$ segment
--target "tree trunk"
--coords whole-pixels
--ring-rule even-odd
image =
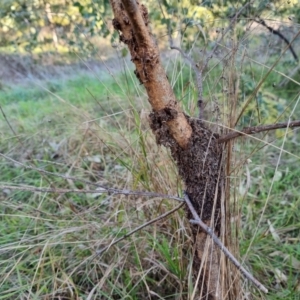
[[[224,236],[226,226],[225,225],[224,205],[220,202],[225,200],[224,158],[222,156],[224,148],[218,141],[218,135],[205,127],[201,120],[188,117],[180,109],[160,60],[158,48],[148,26],[148,13],[146,7],[137,3],[136,0],[110,0],[114,15],[113,24],[114,28],[119,31],[121,41],[127,45],[131,54],[131,59],[136,66],[135,75],[145,87],[153,110],[150,116],[150,126],[156,137],[157,143],[169,148],[178,167],[179,173],[185,184],[186,191],[199,216],[206,224],[212,228],[217,236]],[[221,300],[230,298],[228,291],[228,274],[225,274],[226,268],[221,254],[206,233],[199,229],[198,225],[191,225],[194,239],[195,251],[193,265],[194,281],[197,288],[197,299]],[[188,210],[187,215],[190,220],[192,216]]]

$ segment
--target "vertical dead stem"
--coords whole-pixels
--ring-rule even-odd
[[[156,137],[158,143],[170,148],[173,157],[177,164],[180,175],[184,181],[187,193],[202,220],[214,229],[216,235],[220,236],[221,216],[220,201],[222,193],[223,171],[221,164],[222,147],[217,142],[217,136],[203,125],[200,120],[193,120],[185,116],[179,107],[172,89],[160,60],[158,48],[148,27],[148,12],[144,5],[140,5],[134,0],[110,0],[114,14],[113,27],[120,32],[120,40],[128,46],[131,54],[131,59],[136,68],[135,73],[140,82],[145,86],[153,111],[150,115],[150,125]],[[220,253],[207,237],[205,233],[196,225],[192,225],[196,253],[193,266],[195,278],[199,275],[200,280],[196,283],[201,294],[197,299],[218,300],[224,300],[224,292],[223,279],[221,275]]]

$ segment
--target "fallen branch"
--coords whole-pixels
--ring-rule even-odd
[[[132,235],[133,234],[150,225],[170,215],[181,208],[184,204],[185,203],[182,203],[173,209],[148,222],[141,225],[130,232],[126,234],[120,238],[114,241],[109,245],[105,247],[100,250],[96,251],[96,254],[99,255],[106,251],[111,247],[116,244]]]
[[[68,193],[93,194],[101,194],[103,193],[114,194],[133,195],[149,197],[156,197],[175,200],[182,202],[184,202],[184,199],[175,196],[157,193],[152,192],[138,191],[123,189],[124,190],[120,189],[109,188],[101,186],[100,188],[95,190],[77,189],[67,189],[45,188],[39,188],[31,186],[22,186],[4,185],[0,185],[0,189],[7,189],[23,191],[53,193],[63,194]]]
[[[220,240],[214,233],[212,229],[203,222],[198,215],[187,194],[185,193],[184,192],[184,197],[185,201],[189,208],[194,218],[194,220],[190,220],[191,223],[199,225],[203,231],[207,233],[212,239],[214,242],[220,249],[225,255],[236,267],[244,276],[245,278],[249,280],[260,290],[265,293],[269,293],[268,292],[267,288],[263,285],[248,272],[237,260],[224,245]]]
[[[153,197],[157,197],[175,200],[180,201],[184,201],[182,198],[174,196],[151,192],[137,191],[116,189],[114,188],[109,188],[99,184],[75,177],[71,176],[61,175],[63,174],[54,173],[38,168],[26,165],[11,158],[1,153],[0,152],[0,156],[27,169],[33,170],[39,172],[68,180],[73,180],[80,181],[85,184],[94,186],[99,188],[102,190],[91,190],[69,189],[43,188],[32,187],[28,186],[17,186],[1,185],[0,188],[5,188],[18,190],[22,190],[35,192],[68,193],[72,192],[77,193],[107,193],[116,194],[135,195]]]
[[[249,127],[245,127],[243,130],[239,131],[235,131],[223,136],[222,136],[218,139],[218,143],[223,143],[240,136],[246,135],[250,135],[266,131],[279,129],[288,128],[300,127],[300,122],[298,119],[297,121],[293,121],[284,123],[279,123],[267,125]]]

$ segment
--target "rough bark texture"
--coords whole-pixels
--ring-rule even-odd
[[[166,121],[170,116],[169,112],[162,111],[154,112],[149,116],[151,121],[150,125],[156,136],[157,143],[170,148],[172,156],[176,162],[178,167],[180,176],[184,180],[186,191],[201,219],[209,226],[214,229],[216,235],[220,236],[221,216],[221,200],[223,176],[223,170],[221,166],[222,146],[217,142],[218,135],[206,128],[200,120],[187,118],[192,128],[193,132],[188,145],[185,149],[181,148],[172,137],[168,127]],[[194,276],[196,279],[200,270],[200,279],[198,283],[199,289],[203,296],[199,299],[225,299],[222,284],[222,280],[220,264],[220,254],[218,250],[204,232],[199,231],[198,225],[192,225],[192,229],[196,250],[193,267],[194,271]],[[193,218],[191,213],[188,210],[187,214],[189,219]]]
[[[148,12],[145,6],[137,4],[136,1],[128,0],[111,0],[111,3],[115,17],[113,21],[114,28],[120,32],[120,41],[124,42],[129,48],[131,55],[131,59],[136,67],[135,74],[139,80],[146,88],[150,103],[154,111],[159,111],[167,108],[173,112],[173,117],[167,122],[172,135],[180,146],[184,148],[187,144],[192,132],[192,130],[178,105],[172,89],[160,60],[159,51],[154,39],[148,27],[149,21],[148,16]]]
[[[146,7],[139,4],[134,0],[110,0],[114,14],[113,27],[120,32],[120,40],[128,46],[131,54],[132,60],[136,67],[135,73],[140,82],[145,86],[153,111],[150,115],[150,125],[157,139],[157,143],[170,148],[173,157],[177,164],[180,175],[184,181],[187,193],[197,212],[204,222],[213,228],[216,234],[220,236],[221,226],[221,193],[223,178],[222,179],[223,170],[221,166],[222,145],[217,142],[218,135],[206,128],[200,120],[192,119],[187,116],[180,110],[169,82],[160,60],[158,48],[148,28],[148,13]],[[196,249],[193,266],[195,280],[200,278],[197,282],[200,296],[194,299],[221,300],[225,299],[224,294],[223,279],[221,275],[220,254],[206,234],[201,231],[197,225],[193,225],[192,230]],[[193,218],[188,211],[188,217]]]

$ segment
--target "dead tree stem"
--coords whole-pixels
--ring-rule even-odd
[[[188,117],[180,109],[161,62],[158,48],[148,27],[148,12],[145,6],[140,4],[135,0],[110,0],[114,15],[113,25],[120,35],[120,40],[127,45],[131,55],[131,59],[136,68],[135,73],[140,82],[144,85],[153,111],[149,116],[150,126],[156,137],[157,144],[163,145],[171,150],[171,154],[177,165],[179,173],[185,184],[186,191],[198,214],[205,223],[212,227],[216,235],[220,235],[221,229],[221,200],[224,187],[224,170],[222,158],[223,148],[217,141],[218,135],[214,134],[210,129],[206,128],[201,120]],[[192,224],[191,228],[196,249],[193,264],[193,276],[201,280],[195,282],[199,291],[199,299],[216,300],[222,300],[230,288],[229,279],[227,281],[223,268],[219,249],[213,246],[205,232],[200,230],[198,226]],[[202,95],[202,68],[196,73],[199,92]],[[196,72],[198,67],[192,64]],[[210,58],[208,57],[205,63],[207,64]],[[188,217],[192,216],[188,210]],[[215,50],[213,49],[212,56]]]
[[[122,2],[124,6],[128,16],[131,22],[132,28],[136,37],[136,41],[140,48],[141,47],[153,47],[152,42],[153,44],[153,41],[147,31],[147,27],[139,10],[138,5],[136,1],[128,0],[122,0]]]
[[[131,59],[136,68],[135,73],[141,84],[145,86],[149,99],[151,105],[154,112],[164,111],[168,118],[166,121],[171,134],[178,144],[183,148],[187,147],[192,134],[192,130],[185,116],[179,107],[176,98],[161,62],[159,54],[159,50],[148,26],[148,12],[145,6],[137,3],[136,0],[110,0],[114,15],[113,24],[114,28],[119,31],[121,41],[127,45],[131,54]]]

